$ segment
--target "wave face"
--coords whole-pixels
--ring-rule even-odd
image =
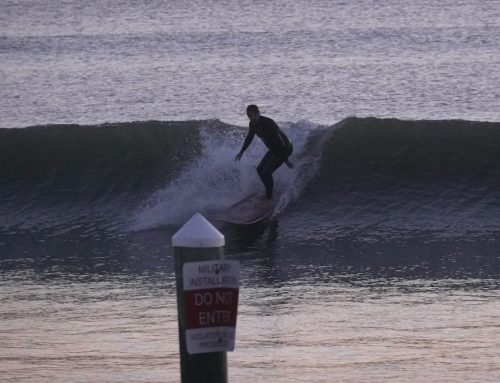
[[[0,196],[3,202],[0,208],[0,229],[4,232],[47,229],[65,231],[85,228],[92,230],[143,230],[166,225],[179,225],[196,211],[208,214],[262,188],[254,168],[264,153],[263,145],[254,143],[246,152],[241,162],[234,162],[234,157],[241,145],[247,129],[212,120],[203,121],[118,123],[95,126],[62,125],[0,130]],[[462,121],[402,121],[394,119],[348,118],[332,126],[320,126],[303,121],[281,125],[294,142],[296,169],[280,168],[276,173],[276,184],[279,195],[277,215],[296,228],[298,235],[328,237],[363,228],[365,235],[371,227],[377,235],[396,236],[400,233],[431,230],[444,236],[491,232],[499,229],[500,197],[500,124]]]
[[[394,119],[358,118],[349,118],[334,126],[324,138],[320,171],[308,186],[303,199],[302,213],[297,220],[298,224],[306,225],[318,235],[331,236],[348,231],[352,233],[359,229],[367,239],[383,236],[388,237],[419,233],[423,234],[431,232],[440,236],[480,235],[497,231],[500,227],[499,215],[500,211],[500,124],[462,121],[402,121]]]
[[[0,196],[3,202],[0,209],[0,227],[21,229],[65,226],[72,221],[77,227],[83,222],[116,222],[116,218],[130,214],[128,210],[153,190],[176,176],[185,164],[197,156],[201,149],[199,138],[199,122],[145,122],[141,123],[111,124],[94,126],[64,125],[31,127],[22,129],[0,129],[0,175],[1,179]]]

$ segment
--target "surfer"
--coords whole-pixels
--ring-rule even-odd
[[[268,150],[257,167],[257,172],[265,187],[265,200],[269,201],[271,200],[274,187],[274,182],[272,174],[284,163],[290,168],[294,166],[287,158],[292,154],[293,148],[292,143],[278,126],[275,121],[270,118],[261,115],[257,105],[249,105],[246,110],[248,118],[250,119],[249,126],[249,130],[242,147],[240,151],[236,156],[235,160],[239,161],[245,151],[249,146],[256,134],[263,142]]]

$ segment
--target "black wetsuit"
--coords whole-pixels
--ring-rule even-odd
[[[264,116],[260,116],[259,120],[255,122],[250,121],[249,126],[249,131],[244,142],[241,152],[242,153],[246,150],[256,135],[264,142],[265,146],[269,149],[257,167],[257,171],[266,189],[266,198],[271,199],[274,186],[274,182],[272,173],[282,165],[292,153],[293,147],[289,139],[272,119]]]

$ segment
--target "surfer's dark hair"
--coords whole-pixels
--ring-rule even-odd
[[[259,109],[257,105],[255,105],[251,104],[253,105],[248,105],[246,109],[247,115],[250,112],[256,113],[260,113]]]

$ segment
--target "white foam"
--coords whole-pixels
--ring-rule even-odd
[[[226,207],[252,193],[265,191],[256,171],[256,167],[266,150],[262,142],[256,137],[239,162],[234,159],[242,145],[246,130],[228,130],[227,134],[207,128],[202,130],[201,136],[202,144],[202,154],[197,160],[183,170],[177,178],[150,197],[134,216],[130,226],[131,230],[143,230],[165,225],[181,225],[195,212],[201,212],[209,217],[213,211]],[[284,165],[274,173],[275,187],[280,196],[277,205],[276,214],[282,212],[290,202],[296,198],[318,167],[318,153],[306,153],[305,148],[311,133],[322,127],[305,121],[279,124],[293,142],[294,152],[291,158],[296,165],[293,170]]]

